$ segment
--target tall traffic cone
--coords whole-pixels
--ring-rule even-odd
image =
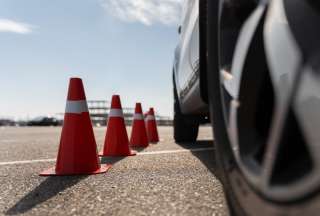
[[[141,103],[136,103],[135,112],[133,121],[133,125],[132,130],[130,142],[131,146],[136,147],[146,147],[149,145],[148,140],[145,123],[144,120]]]
[[[146,120],[147,124],[147,132],[149,140],[149,142],[154,143],[155,143],[159,142],[159,138],[158,134],[157,125],[154,113],[154,109],[152,108],[150,108],[150,109],[147,116]]]
[[[130,150],[128,137],[126,129],[123,115],[122,108],[119,95],[113,95],[112,99],[111,108],[108,118],[107,129],[105,139],[104,147],[103,151],[98,155],[102,156],[132,156],[136,154]]]
[[[83,84],[81,78],[71,78],[70,81],[63,127],[61,135],[60,144],[56,163],[56,167],[50,169],[40,173],[41,176],[62,175],[96,174],[105,172],[112,166],[108,165],[101,165],[97,153],[97,149],[92,126],[88,110]]]

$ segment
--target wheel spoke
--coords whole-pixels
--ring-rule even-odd
[[[271,127],[269,139],[268,138],[266,150],[263,161],[262,182],[262,186],[266,186],[269,184],[274,166],[281,137],[285,124],[286,119],[288,115],[289,109],[289,102],[291,97],[288,93],[287,97],[287,101],[283,101],[283,104],[281,104],[276,108]]]
[[[239,103],[239,96],[242,83],[241,82],[247,59],[251,57],[252,49],[252,45],[256,35],[258,26],[261,22],[265,7],[259,6],[254,10],[241,29],[237,44],[235,48],[235,53],[233,59],[232,66],[227,66],[223,68],[220,73],[222,88],[228,92],[229,98],[225,96],[225,102],[224,104],[226,109],[225,115],[226,123],[233,151],[235,156],[238,161],[240,161],[239,142],[238,144],[237,121],[238,115],[237,111],[240,105],[241,101]]]
[[[263,187],[268,187],[271,179],[280,142],[281,137],[288,118],[288,114],[290,110],[292,102],[292,99],[295,93],[298,81],[301,59],[301,55],[290,32],[286,19],[282,1],[273,1],[267,19],[264,32],[266,47],[266,55],[269,63],[271,80],[275,90],[276,100],[273,118],[263,162],[262,179],[261,183]],[[279,59],[284,56],[286,56],[286,62],[280,62]],[[277,31],[277,35],[273,33]]]
[[[241,79],[246,58],[250,48],[250,44],[251,44],[258,25],[260,21],[264,11],[264,7],[260,6],[255,10],[244,25],[240,33],[236,48],[235,47],[235,52],[231,69],[231,72],[224,68],[221,71],[221,79],[222,83],[221,83],[228,92],[234,99],[238,97],[241,83]]]
[[[246,128],[246,132],[250,130],[250,127],[242,126],[243,121],[242,120],[253,123],[254,117],[244,120],[247,111],[253,114],[255,109],[253,104],[259,99],[258,92],[254,92],[254,95],[250,95],[251,99],[248,99],[247,91],[252,91],[254,89],[259,88],[259,85],[265,77],[265,70],[261,68],[266,68],[265,59],[263,48],[262,36],[263,32],[263,24],[266,7],[264,4],[259,4],[251,12],[239,31],[234,50],[232,59],[232,63],[227,62],[224,56],[222,62],[228,64],[223,64],[220,73],[220,77],[223,93],[224,113],[231,146],[235,157],[238,162],[240,168],[245,171],[245,166],[242,161],[244,155],[245,158],[248,148],[253,149],[248,142],[239,140],[239,135],[244,134],[242,131],[238,132],[239,127]],[[229,38],[231,34],[236,31],[233,29],[227,29],[225,35],[220,36],[223,38]],[[228,51],[221,52],[225,55]],[[246,102],[251,100],[250,105]],[[241,119],[239,125],[239,115]],[[242,112],[238,112],[240,108]],[[250,136],[251,141],[253,136]],[[226,46],[227,49],[231,47]],[[250,173],[246,172],[249,176]]]
[[[317,131],[320,127],[320,118],[319,114],[320,106],[320,98],[319,94],[320,90],[320,81],[317,73],[310,68],[305,68],[301,77],[299,87],[294,105],[294,110],[298,119],[299,123],[302,125],[304,137],[305,137],[308,149],[308,151],[311,155],[316,168],[320,168],[320,147],[319,143],[320,137],[320,133]]]

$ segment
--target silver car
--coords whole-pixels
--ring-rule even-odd
[[[216,155],[219,165],[221,179],[232,215],[319,215],[320,205],[320,134],[320,44],[320,0],[186,0],[184,4],[183,20],[179,29],[180,40],[176,50],[173,71],[174,97],[174,137],[177,142],[194,142],[197,137],[199,124],[211,122],[215,136]]]

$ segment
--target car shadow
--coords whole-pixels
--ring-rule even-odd
[[[109,164],[113,165],[122,160],[128,157],[124,156],[122,157],[113,157],[109,156],[107,157],[101,157],[100,162],[101,160],[101,164]]]
[[[38,186],[26,195],[21,199],[12,207],[6,212],[6,215],[11,215],[22,214],[27,212],[38,205],[46,201],[62,192],[67,189],[75,185],[82,180],[89,176],[83,175],[81,176],[52,176],[47,178]]]
[[[192,156],[193,155],[201,161],[206,167],[209,171],[219,179],[220,177],[216,156],[216,150],[214,147],[214,141],[212,140],[198,140],[200,141],[193,142],[175,143],[184,148],[192,150],[193,149],[210,148],[209,150],[199,151],[191,151]]]
[[[147,148],[148,147],[131,147],[131,149],[137,152],[142,152],[143,150]]]

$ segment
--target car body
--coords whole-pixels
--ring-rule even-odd
[[[177,142],[196,142],[199,124],[211,122],[215,139],[216,157],[221,175],[219,177],[224,187],[227,199],[232,215],[300,215],[316,215],[320,206],[320,195],[318,191],[320,187],[320,162],[319,147],[320,137],[317,131],[320,125],[319,111],[320,95],[319,63],[320,59],[320,2],[315,0],[300,1],[296,0],[185,0],[182,19],[179,29],[179,42],[175,52],[173,69],[174,105],[174,137]]]
[[[27,125],[30,126],[57,126],[61,124],[61,123],[57,118],[46,116],[39,116],[41,117],[37,117],[27,122]]]
[[[180,28],[179,29],[179,34],[180,40],[175,52],[174,69],[175,84],[181,106],[182,113],[195,114],[207,113],[207,105],[201,96],[200,87],[200,76],[199,69],[200,71],[199,52],[199,0],[194,0],[192,1],[187,1],[183,9],[183,20]]]

